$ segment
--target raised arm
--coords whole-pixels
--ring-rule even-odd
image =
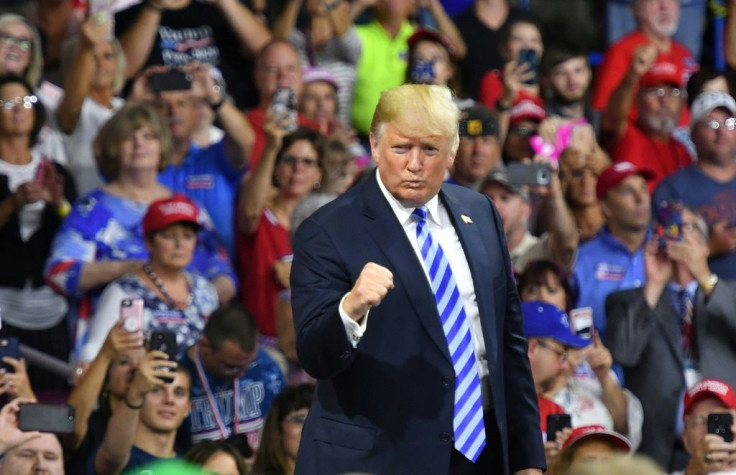
[[[579,236],[574,218],[565,201],[558,172],[553,170],[550,184],[548,188],[548,194],[542,204],[541,213],[546,217],[546,221],[549,225],[550,247],[554,260],[565,269],[570,269],[573,263],[579,240]]]
[[[291,32],[295,28],[298,15],[304,0],[289,0],[285,6],[280,16],[275,21],[273,34],[276,39],[289,40]]]
[[[241,48],[245,54],[253,55],[259,51],[272,37],[271,33],[268,29],[258,18],[258,17],[238,0],[214,0],[222,11],[225,17],[241,43]],[[229,48],[234,45],[219,45],[223,48]]]
[[[125,78],[132,78],[144,65],[152,50],[158,30],[163,12],[173,0],[145,0],[138,12],[137,16],[130,27],[123,33],[118,35],[126,59]]]
[[[462,37],[454,23],[449,17],[441,3],[440,0],[423,0],[424,5],[426,6],[437,24],[439,31],[450,40],[455,50],[458,60],[464,58],[467,53],[467,47]]]

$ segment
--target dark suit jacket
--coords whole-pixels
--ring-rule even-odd
[[[304,368],[319,381],[313,404],[304,428],[296,469],[301,474],[330,474],[348,472],[387,473],[447,473],[452,446],[454,390],[454,371],[431,288],[427,281],[420,262],[376,181],[375,175],[321,209],[300,226],[294,244],[294,258],[292,270],[292,300],[299,358]],[[440,197],[447,209],[469,261],[481,318],[490,374],[488,392],[492,396],[499,446],[489,445],[505,466],[496,473],[545,465],[536,399],[522,329],[522,317],[499,217],[487,197],[455,185],[443,185]],[[365,334],[355,350],[349,343],[338,309],[340,300],[352,287],[365,264],[371,261],[386,267],[394,274],[394,285],[380,305],[370,310]],[[471,218],[472,223],[463,222],[461,215]]]
[[[683,373],[683,355],[678,314],[673,304],[670,292],[665,289],[655,309],[651,309],[645,300],[642,288],[613,292],[606,300],[607,330],[606,343],[615,361],[623,366],[626,386],[639,398],[643,406],[644,418],[642,441],[638,451],[651,457],[664,468],[668,468],[673,455],[673,444],[676,437],[675,420],[679,402],[685,388]],[[701,373],[704,377],[721,379],[736,388],[736,287],[736,283],[721,280],[716,286],[707,303],[701,291],[697,293],[695,304],[694,328]]]

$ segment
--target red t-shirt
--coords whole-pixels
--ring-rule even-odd
[[[254,131],[255,139],[251,153],[249,168],[251,171],[255,168],[262,154],[266,144],[266,135],[263,127],[265,119],[266,111],[260,108],[255,108],[248,111],[246,115]],[[315,130],[319,131],[319,124],[313,121],[308,120],[298,113],[299,125],[308,127]]]
[[[610,96],[626,75],[631,63],[635,49],[640,45],[651,42],[644,34],[637,30],[610,46],[605,55],[602,64],[597,68],[595,86],[593,95],[592,104],[595,109],[601,111],[605,109],[608,103]],[[672,40],[669,53],[660,53],[660,59],[667,60],[680,65],[685,73],[686,80],[691,74],[700,68],[687,48],[683,45]],[[681,117],[680,125],[689,125],[689,111],[685,109]],[[629,114],[629,120],[634,120],[639,116],[635,103]]]
[[[485,74],[482,79],[479,86],[479,102],[492,110],[496,110],[496,103],[503,95],[503,82],[500,71],[496,70],[492,70]],[[526,90],[521,89],[514,103],[517,103],[525,99],[529,99],[541,102],[538,96],[531,96]]]
[[[276,280],[274,272],[274,263],[281,259],[290,258],[292,254],[289,231],[284,228],[270,209],[266,207],[262,212],[256,232],[251,235],[237,234],[236,249],[240,281],[240,289],[241,303],[253,314],[261,334],[273,337],[277,337],[276,322],[276,306],[278,295],[285,288]]]
[[[552,401],[538,394],[537,394],[540,417],[540,425],[542,433],[546,435],[547,427],[547,416],[551,414],[565,414],[565,410],[563,408]]]
[[[610,147],[611,158],[615,162],[628,161],[639,167],[648,169],[655,173],[655,178],[649,182],[649,190],[651,194],[661,180],[678,170],[693,163],[691,156],[685,147],[672,137],[667,141],[657,141],[648,136],[635,124],[630,121],[622,138]]]

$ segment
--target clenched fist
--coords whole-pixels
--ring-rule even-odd
[[[369,262],[364,267],[361,272],[350,293],[343,303],[343,311],[354,320],[358,322],[364,317],[370,308],[379,305],[390,289],[394,288],[392,272],[388,269],[375,263]]]

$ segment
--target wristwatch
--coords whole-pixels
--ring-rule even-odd
[[[716,274],[712,273],[707,279],[704,283],[701,284],[701,287],[706,294],[709,294],[714,288],[718,282],[719,278]]]

